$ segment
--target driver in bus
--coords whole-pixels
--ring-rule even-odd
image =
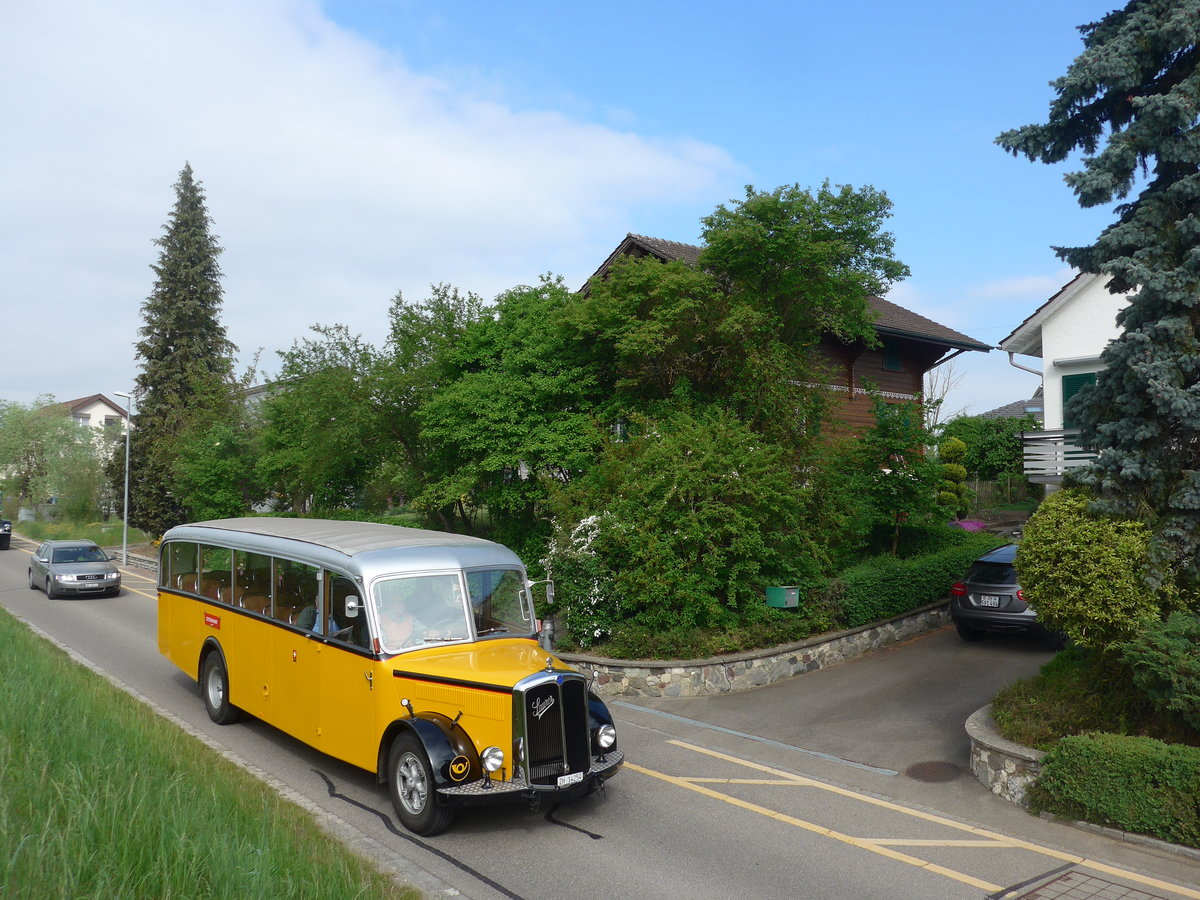
[[[411,608],[414,599],[395,597],[382,612],[379,620],[384,643],[390,648],[403,648],[415,646],[424,642],[429,629],[413,612]]]

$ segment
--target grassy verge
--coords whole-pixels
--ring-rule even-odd
[[[0,705],[0,891],[7,898],[82,897],[126,898],[277,897],[415,899],[419,893],[403,889],[323,832],[309,813],[291,803],[104,680],[85,670],[0,610],[0,684],[4,684],[4,701]]]
[[[1055,656],[1035,677],[1016,682],[998,692],[993,705],[993,717],[1001,733],[1014,742],[1041,750],[1049,750],[1059,738],[1095,732],[1155,738],[1165,742],[1200,746],[1200,734],[1177,717],[1154,710],[1147,697],[1138,691],[1127,671],[1115,660],[1072,647]]]
[[[14,522],[14,530],[30,540],[38,542],[48,540],[64,539],[75,540],[91,540],[101,547],[119,547],[123,540],[123,524],[119,521],[112,523],[90,523],[44,522]],[[139,529],[131,528],[128,533],[129,544],[144,543],[146,538]]]

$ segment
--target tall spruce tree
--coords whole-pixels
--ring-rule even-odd
[[[1006,131],[996,141],[1011,153],[1054,164],[1082,150],[1082,169],[1065,176],[1084,208],[1117,201],[1117,219],[1089,247],[1055,248],[1060,257],[1084,272],[1108,274],[1113,293],[1136,292],[1117,320],[1123,332],[1103,353],[1104,368],[1093,388],[1079,392],[1071,411],[1081,427],[1081,440],[1100,452],[1082,477],[1098,494],[1097,511],[1151,521],[1155,535],[1150,552],[1154,580],[1178,570],[1194,584],[1200,581],[1200,130],[1200,0],[1136,0],[1095,23],[1080,26],[1085,50],[1052,85],[1056,92],[1047,123]]]
[[[153,290],[141,307],[144,319],[136,349],[141,365],[134,392],[138,407],[131,432],[130,491],[130,524],[156,536],[186,519],[189,514],[174,492],[175,470],[182,443],[193,433],[209,428],[214,421],[229,417],[233,402],[232,356],[236,351],[219,319],[222,302],[221,272],[217,260],[222,250],[213,234],[201,183],[194,179],[191,165],[186,163],[175,186],[176,200],[161,237],[154,242],[160,247]]]

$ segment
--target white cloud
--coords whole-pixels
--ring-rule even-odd
[[[215,231],[224,247],[225,324],[246,359],[257,347],[286,348],[314,322],[342,322],[376,340],[383,334],[386,304],[398,289],[418,300],[431,282],[447,281],[488,296],[551,269],[580,280],[603,260],[641,207],[709,206],[743,176],[721,148],[684,140],[664,141],[545,110],[518,110],[407,68],[403,59],[335,26],[308,0],[121,0],[100,4],[76,0],[5,4],[0,14],[0,76],[9,87],[0,99],[7,138],[0,147],[0,268],[5,274],[5,313],[53,325],[0,331],[0,354],[8,374],[0,398],[25,402],[46,390],[63,399],[127,387],[135,372],[133,352],[142,301],[151,289],[154,244],[175,198],[171,187],[186,160],[204,184]],[[42,341],[60,348],[69,333],[71,351],[52,355]]]

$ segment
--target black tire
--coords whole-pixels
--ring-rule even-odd
[[[985,631],[974,629],[960,623],[956,623],[956,629],[959,635],[964,641],[973,642],[979,641],[985,637],[986,633]]]
[[[32,574],[32,570],[28,568],[27,572],[28,576],[28,581],[29,589],[33,591],[37,591],[38,587],[36,583]]]
[[[1049,633],[1048,641],[1051,648],[1057,651],[1065,649],[1068,643],[1068,637],[1065,632],[1059,631]]]
[[[57,595],[52,586],[52,580],[48,574],[45,581],[44,589],[48,599],[56,599],[58,595]]]
[[[225,663],[220,653],[213,650],[204,660],[200,681],[202,693],[208,715],[213,722],[222,725],[232,724],[240,718],[242,711],[229,701],[229,682]]]
[[[407,829],[422,836],[430,836],[446,831],[454,818],[454,808],[440,805],[437,801],[431,767],[427,754],[417,738],[408,731],[397,736],[389,753],[387,774],[390,795],[399,818]]]

